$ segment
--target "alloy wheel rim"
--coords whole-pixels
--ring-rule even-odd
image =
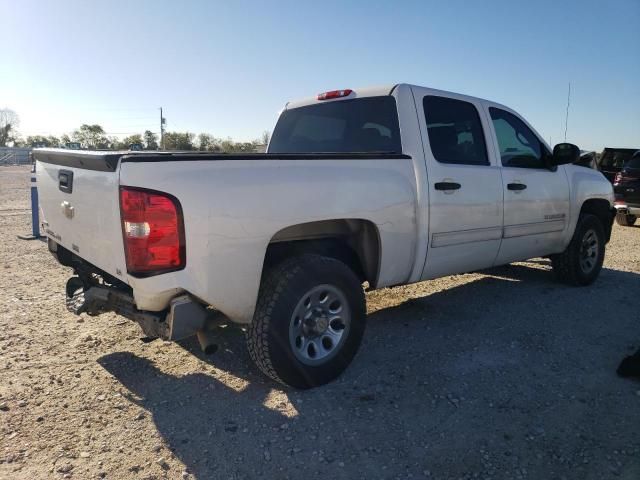
[[[599,241],[596,232],[590,228],[584,235],[581,243],[580,252],[580,266],[583,272],[587,274],[593,270],[597,264],[599,252]]]
[[[289,333],[290,346],[296,358],[303,363],[309,365],[319,365],[328,361],[336,355],[343,345],[348,335],[351,324],[351,314],[346,297],[339,289],[332,285],[324,284],[312,288],[303,295],[295,308],[290,320]]]

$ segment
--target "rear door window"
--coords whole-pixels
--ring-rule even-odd
[[[379,96],[333,101],[285,110],[281,115],[275,128],[269,147],[269,153],[401,153],[402,149],[395,98],[391,96]]]
[[[489,165],[484,135],[479,115],[475,106],[468,102],[450,98],[437,96],[424,96],[423,104],[430,147],[435,159],[441,163],[475,165]]]

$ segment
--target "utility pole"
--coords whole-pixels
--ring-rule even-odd
[[[159,108],[160,112],[160,149],[164,149],[164,125],[166,124],[166,120],[163,116],[163,111],[162,107]]]

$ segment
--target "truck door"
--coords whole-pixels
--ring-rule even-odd
[[[498,251],[502,235],[503,197],[500,168],[493,163],[487,149],[490,144],[485,133],[489,130],[485,116],[479,114],[481,105],[474,100],[463,96],[416,88],[414,92],[424,147],[428,181],[429,199],[429,241],[426,260],[422,275],[424,279],[484,268],[492,266]]]
[[[545,157],[550,153],[545,145],[528,125],[514,113],[498,107],[488,106],[488,113],[492,121],[493,139],[501,163],[504,194],[504,227],[503,238],[498,256],[495,261],[497,265],[560,252],[564,249],[563,241],[569,222],[569,184],[563,166],[552,170],[545,165]]]

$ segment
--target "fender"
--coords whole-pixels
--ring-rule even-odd
[[[564,249],[569,244],[576,228],[581,209],[584,204],[587,200],[596,199],[606,200],[612,209],[614,202],[614,194],[612,185],[608,182],[601,172],[580,166],[574,165],[566,165],[559,167],[564,169],[569,184],[570,198],[570,212],[569,227],[566,231],[564,241]]]

